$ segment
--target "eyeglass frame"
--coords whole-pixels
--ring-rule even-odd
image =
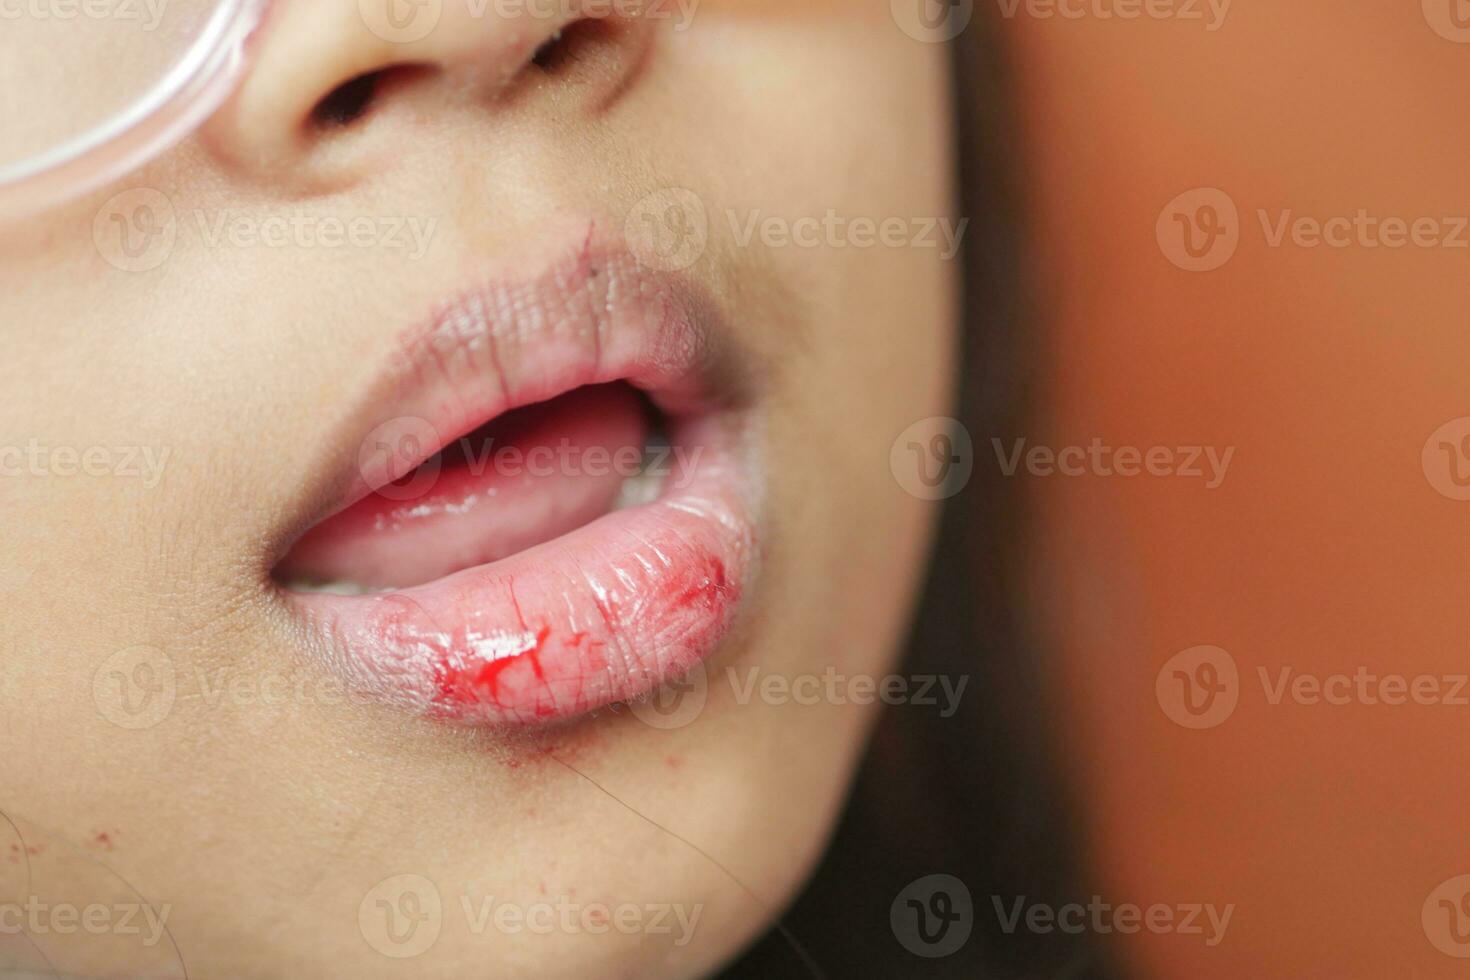
[[[31,216],[92,191],[139,169],[193,132],[223,104],[246,72],[246,41],[260,24],[269,0],[222,0],[183,58],[137,101],[109,119],[46,150],[0,167],[0,220]]]

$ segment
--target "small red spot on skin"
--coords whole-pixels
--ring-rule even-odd
[[[97,845],[109,851],[113,849],[113,842],[110,834],[106,831],[99,831],[94,837],[93,842]]]
[[[665,761],[667,766],[672,769],[678,769],[682,767],[684,763],[682,758],[674,755],[669,755]]]

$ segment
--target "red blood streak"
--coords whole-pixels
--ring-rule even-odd
[[[551,634],[551,627],[543,627],[537,632],[533,647],[516,655],[488,661],[467,671],[444,665],[438,700],[442,703],[453,703],[467,701],[485,701],[506,705],[501,692],[501,674],[510,667],[524,662],[529,663],[537,679],[544,683],[546,679],[540,660],[540,656]]]
[[[670,607],[680,609],[688,608],[699,603],[712,610],[717,608],[722,598],[731,592],[724,563],[719,558],[711,557],[703,575],[695,583],[676,586],[676,591],[669,596]]]

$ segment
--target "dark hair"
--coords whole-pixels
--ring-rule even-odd
[[[971,678],[957,713],[944,719],[931,707],[886,707],[854,786],[852,797],[825,859],[782,923],[728,970],[727,977],[810,977],[815,969],[831,977],[1100,977],[1106,974],[1095,949],[1078,937],[1004,930],[992,902],[1011,908],[1018,897],[1055,906],[1084,897],[1073,804],[1064,789],[1048,732],[1044,663],[1018,617],[1020,557],[1027,522],[1015,486],[994,467],[977,466],[968,487],[947,505],[903,669],[908,674]],[[982,454],[994,439],[1020,435],[1032,394],[1028,366],[1035,363],[1037,330],[1027,302],[1023,198],[1008,152],[1019,142],[1010,108],[1003,50],[989,34],[992,26],[978,19],[954,43],[954,83],[961,214],[971,219],[964,255],[964,336],[958,414]],[[962,949],[944,958],[921,958],[905,949],[890,926],[890,906],[911,881],[933,874],[951,874],[965,883],[973,899],[973,932]]]

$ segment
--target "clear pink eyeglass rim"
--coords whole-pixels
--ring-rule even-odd
[[[245,68],[245,42],[260,22],[269,0],[221,0],[206,26],[179,64],[136,102],[114,118],[39,155],[0,169],[0,220],[25,217],[60,204],[123,177],[186,137],[220,106],[237,84]]]

